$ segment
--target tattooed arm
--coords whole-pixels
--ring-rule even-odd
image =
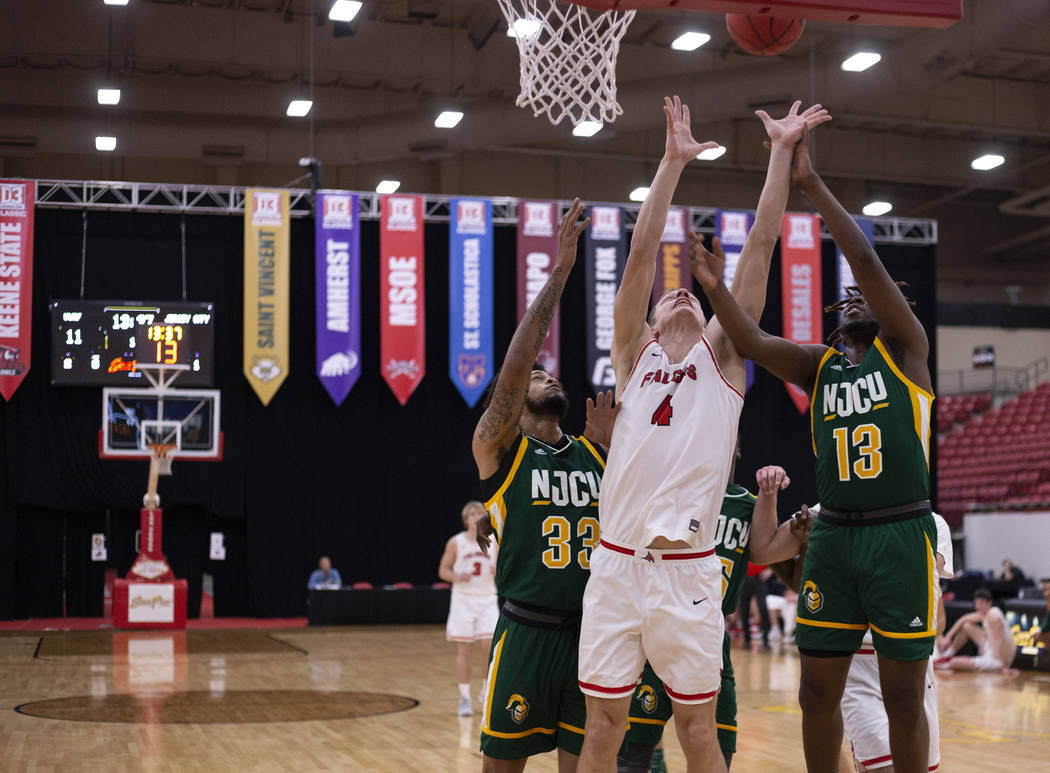
[[[576,221],[584,209],[578,197],[562,219],[559,230],[559,251],[556,264],[550,276],[523,316],[513,336],[492,392],[491,398],[475,430],[472,447],[481,480],[489,478],[498,470],[500,462],[519,433],[518,424],[534,363],[547,335],[567,278],[576,260],[578,238],[589,223],[589,217],[577,226]]]

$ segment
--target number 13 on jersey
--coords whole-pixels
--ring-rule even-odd
[[[881,430],[874,424],[864,424],[855,427],[851,434],[848,428],[842,427],[833,430],[837,459],[838,477],[840,481],[850,481],[852,471],[859,479],[871,479],[877,477],[883,470]],[[850,446],[859,452],[859,457],[850,464]]]

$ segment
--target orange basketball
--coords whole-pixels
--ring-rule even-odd
[[[787,50],[797,42],[805,28],[805,19],[764,16],[751,16],[743,14],[726,14],[726,20],[728,31],[741,48],[748,53],[760,56],[775,56]]]

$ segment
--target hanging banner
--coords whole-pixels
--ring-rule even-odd
[[[731,290],[739,258],[754,220],[754,213],[747,211],[720,211],[716,215],[716,234],[719,238],[726,258],[724,274],[724,284]]]
[[[383,377],[399,402],[404,406],[425,375],[425,308],[422,200],[419,196],[383,195],[381,199],[380,266],[380,308],[381,364]]]
[[[782,223],[781,241],[782,327],[784,338],[800,344],[818,344],[822,342],[821,264],[820,223],[816,215],[785,213]],[[796,385],[785,382],[788,393],[800,413],[806,413],[809,408],[809,400],[805,391]]]
[[[9,401],[29,370],[31,362],[31,322],[33,239],[35,184],[31,181],[0,180],[0,396]]]
[[[288,192],[247,189],[245,193],[244,238],[244,373],[263,405],[268,404],[287,376],[289,367],[289,208]]]
[[[357,196],[345,191],[319,191],[316,198],[315,237],[316,283],[316,366],[320,381],[336,405],[341,405],[361,374],[361,301],[359,203]]]
[[[544,285],[554,267],[558,249],[557,230],[557,210],[555,202],[537,201],[521,201],[518,206],[517,259],[517,288],[519,321]],[[558,379],[560,367],[559,342],[559,323],[560,311],[556,309],[545,340],[536,359],[547,373]]]
[[[474,407],[493,376],[493,232],[490,202],[486,200],[453,198],[450,203],[449,298],[449,376],[469,407]]]
[[[614,328],[614,302],[619,279],[622,275],[626,256],[626,241],[619,207],[593,206],[590,211],[591,223],[587,231],[586,246],[586,273],[585,278],[587,334],[587,366],[592,389],[597,392],[615,387],[615,377],[610,357]]]
[[[837,299],[841,301],[845,296],[845,286],[855,286],[856,282],[851,268],[842,251],[836,246],[836,258],[838,270],[838,294]],[[868,218],[854,217],[854,220],[869,242],[874,246],[874,221]]]
[[[669,211],[660,244],[652,294],[653,305],[667,292],[683,287],[691,290],[692,283],[686,235],[688,226],[688,211],[683,208],[671,207]]]

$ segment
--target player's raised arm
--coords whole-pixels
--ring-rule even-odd
[[[578,237],[590,222],[588,218],[578,225],[576,221],[584,209],[578,197],[563,217],[559,229],[559,247],[557,261],[548,279],[520,321],[510,343],[489,402],[475,430],[472,448],[481,479],[486,479],[496,472],[500,462],[519,432],[518,425],[533,366],[549,330],[567,278],[576,260]]]
[[[929,345],[926,333],[899,287],[889,275],[874,249],[856,223],[830,191],[813,168],[807,140],[796,146],[792,170],[792,180],[816,207],[828,228],[835,242],[848,262],[864,298],[879,324],[880,337],[904,355],[904,362],[897,363],[905,375],[921,387],[929,391],[932,385],[927,364]]]
[[[711,303],[722,330],[741,357],[750,359],[783,380],[798,385],[811,394],[820,359],[828,349],[820,345],[801,345],[783,338],[771,335],[761,330],[754,319],[746,313],[726,287],[723,281],[725,258],[718,239],[713,240],[712,252],[703,245],[703,237],[690,231],[690,258],[692,271]]]
[[[618,396],[639,352],[652,336],[646,320],[649,299],[654,281],[660,240],[665,227],[670,203],[682,171],[686,165],[705,149],[718,146],[715,142],[697,142],[691,135],[689,108],[682,104],[678,96],[665,99],[663,108],[666,120],[665,152],[636,221],[627,261],[614,304],[615,329],[611,355],[616,376]]]

